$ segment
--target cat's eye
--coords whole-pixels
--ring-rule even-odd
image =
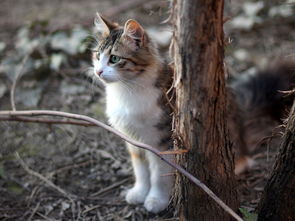
[[[100,57],[100,53],[98,52],[96,52],[96,57],[99,61]]]
[[[111,55],[110,57],[110,61],[109,59],[110,63],[116,64],[115,63],[119,62],[121,58],[120,57],[115,55]]]

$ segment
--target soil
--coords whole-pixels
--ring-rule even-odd
[[[0,154],[0,220],[100,220],[104,221],[111,220],[121,221],[126,220],[178,220],[173,213],[173,209],[168,209],[157,215],[146,212],[142,206],[136,206],[128,205],[124,200],[124,193],[133,183],[132,170],[126,149],[122,140],[101,128],[66,125],[54,125],[0,121],[0,139],[1,143]],[[95,11],[103,12],[109,10],[123,2],[118,0],[89,0],[85,1],[71,0],[53,0],[49,1],[35,0],[2,0],[0,4],[0,41],[7,45],[7,50],[12,50],[15,44],[15,35],[18,29],[34,20],[48,20],[49,28],[53,30],[74,28],[78,25],[87,28],[92,27]],[[230,74],[234,75],[254,69],[262,68],[273,62],[294,54],[294,45],[295,35],[294,30],[295,22],[294,15],[287,18],[267,18],[263,23],[255,25],[249,30],[240,30],[234,29],[229,25],[225,26],[226,36],[234,40],[226,49],[226,64]],[[89,82],[79,67],[70,71],[62,70],[50,73],[47,78],[42,80],[42,84],[36,79],[22,80],[17,84],[16,97],[20,97],[27,85],[40,86],[41,94],[36,106],[28,106],[20,100],[16,99],[17,110],[30,109],[41,109],[58,110],[88,115],[106,123],[106,118],[104,114],[104,91],[102,85],[94,85]],[[280,136],[268,142],[263,142],[257,145],[256,164],[250,169],[237,177],[241,202],[241,206],[254,212],[273,164],[280,140]],[[161,1],[156,4],[145,3],[132,7],[112,16],[112,20],[122,22],[130,18],[137,19],[144,27],[153,28],[162,28],[167,25],[159,24],[169,16],[167,3]],[[6,85],[6,91],[0,99],[0,110],[11,110],[9,98],[10,81],[0,74],[0,83]],[[226,15],[234,17],[239,14],[242,3],[247,1],[240,0],[226,4]],[[238,56],[241,49],[245,56]],[[87,65],[91,66],[90,59]]]

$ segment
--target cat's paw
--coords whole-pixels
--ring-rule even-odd
[[[140,204],[144,202],[147,195],[149,189],[144,187],[140,188],[139,188],[135,186],[135,187],[132,188],[128,190],[128,191],[125,198],[128,203],[131,204]]]
[[[168,207],[169,203],[169,198],[165,197],[162,197],[148,196],[145,201],[144,203],[144,207],[145,207],[147,211],[154,213],[158,213],[162,211]]]

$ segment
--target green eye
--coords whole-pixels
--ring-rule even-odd
[[[96,57],[99,61],[100,57],[100,53],[98,51],[96,54]]]
[[[114,64],[120,61],[121,58],[119,56],[111,55],[110,58],[110,63],[113,63]]]

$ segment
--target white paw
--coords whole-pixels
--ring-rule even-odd
[[[140,204],[144,202],[147,195],[149,189],[144,187],[140,188],[139,188],[135,186],[133,188],[129,189],[127,193],[125,198],[128,203],[131,204]]]
[[[163,210],[166,209],[169,203],[169,198],[165,197],[162,197],[148,196],[145,201],[144,203],[144,207],[145,207],[147,211],[154,213],[158,213]]]

